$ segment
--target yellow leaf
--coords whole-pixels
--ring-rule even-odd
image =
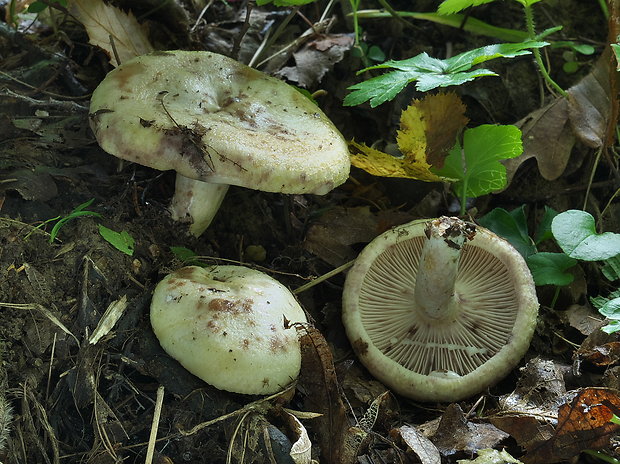
[[[442,93],[428,96],[421,100],[413,100],[412,104],[401,113],[400,129],[397,133],[397,144],[403,157],[396,157],[354,141],[349,142],[352,164],[376,176],[409,178],[429,182],[454,182],[455,179],[439,176],[430,171],[432,167],[441,168],[449,151],[455,144],[457,135],[469,120],[464,115],[465,107],[455,93]]]
[[[124,62],[134,57],[148,53],[154,50],[148,38],[145,30],[138,22],[132,12],[126,13],[115,7],[106,4],[101,0],[69,0],[69,10],[74,16],[85,28],[92,44],[101,47],[110,57],[110,61],[113,66],[118,66],[113,49],[112,40],[120,61]]]
[[[404,156],[414,162],[423,160],[431,166],[438,168],[442,167],[449,150],[454,146],[458,133],[464,128],[468,121],[464,115],[465,107],[457,95],[453,93],[439,93],[441,94],[430,95],[421,100],[413,100],[412,104],[401,114],[400,129],[397,134],[397,143]]]
[[[359,143],[353,141],[349,141],[349,146],[352,152],[351,157],[351,163],[355,166],[362,169],[375,176],[408,178],[430,182],[453,181],[453,179],[438,176],[430,171],[430,165],[424,162],[417,162],[403,157],[399,158]]]

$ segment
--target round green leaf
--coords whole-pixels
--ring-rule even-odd
[[[536,286],[545,285],[565,286],[570,284],[574,278],[572,274],[566,271],[578,262],[574,259],[562,253],[556,253],[540,252],[525,258],[534,279]]]
[[[596,233],[594,218],[589,213],[579,210],[568,210],[556,216],[552,222],[552,232],[558,244],[567,255],[573,258],[588,261],[594,261],[605,260],[620,254],[620,234],[608,232],[601,234]]]

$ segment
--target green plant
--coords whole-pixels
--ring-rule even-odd
[[[130,256],[133,256],[135,240],[128,232],[124,231],[118,232],[99,224],[98,227],[100,235],[109,243],[118,250]]]
[[[577,260],[562,253],[546,252],[539,252],[537,247],[545,241],[553,238],[551,227],[552,222],[558,213],[549,207],[545,207],[543,216],[535,231],[534,235],[530,237],[524,205],[509,212],[501,208],[496,208],[479,219],[479,223],[509,241],[521,254],[525,258],[536,285],[554,285],[560,287],[570,284],[574,277],[568,270],[576,264]]]
[[[529,237],[525,210],[522,206],[510,212],[498,207],[479,219],[480,224],[490,229],[507,240],[524,256],[537,285],[555,285],[558,289],[573,282],[573,275],[567,271],[579,261],[603,261],[601,269],[604,276],[611,281],[620,280],[620,234],[608,232],[600,234],[596,232],[594,219],[589,213],[579,210],[569,210],[559,214],[551,208],[546,207],[543,217],[533,238]],[[601,329],[608,333],[620,331],[620,288],[605,296],[590,297],[591,303],[601,314],[610,320],[609,324]],[[563,253],[538,252],[536,246],[553,237]]]
[[[53,243],[56,239],[61,228],[69,221],[84,216],[101,217],[101,214],[91,211],[85,209],[93,203],[94,198],[79,205],[75,208],[67,215],[63,217],[59,216],[49,219],[43,222],[36,227],[23,238],[26,239],[36,230],[41,228],[50,223],[57,221],[50,233],[49,243]]]
[[[372,108],[392,99],[408,84],[415,81],[417,90],[423,92],[437,88],[463,84],[479,77],[498,75],[489,69],[480,68],[472,70],[475,65],[497,58],[511,58],[532,53],[528,50],[547,46],[548,42],[534,41],[527,41],[523,43],[490,45],[465,52],[444,60],[431,57],[426,53],[422,53],[414,57],[404,60],[393,60],[361,70],[358,74],[372,69],[394,69],[394,70],[353,85],[348,88],[353,91],[344,98],[344,106],[353,106],[369,101]]]
[[[439,5],[438,12],[441,14],[452,14],[467,8],[484,3],[488,3],[494,0],[445,0]],[[534,17],[532,6],[542,0],[515,0],[523,6],[524,10],[525,24],[528,36],[528,40],[539,40],[541,35],[536,33]],[[559,93],[566,98],[567,93],[552,79],[547,70],[541,56],[540,50],[533,49],[534,58],[540,73],[548,84]],[[554,32],[562,28],[556,27],[542,33],[546,35],[550,32]]]
[[[508,125],[483,125],[464,130],[462,146],[459,142],[450,150],[441,169],[431,169],[437,175],[457,180],[451,185],[461,204],[461,214],[465,214],[466,198],[471,197],[477,197],[505,187],[507,181],[505,167],[498,161],[519,156],[522,152],[521,132],[516,126]]]

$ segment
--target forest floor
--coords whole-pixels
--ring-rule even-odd
[[[459,214],[459,202],[446,183],[374,176],[354,167],[348,181],[324,196],[277,194],[232,186],[212,224],[200,238],[193,237],[171,219],[167,208],[174,190],[175,174],[120,161],[100,149],[89,126],[89,96],[112,67],[109,54],[97,45],[72,9],[80,1],[45,9],[40,16],[10,11],[25,2],[0,0],[0,389],[13,412],[7,415],[0,400],[0,461],[6,464],[47,463],[138,463],[146,459],[155,408],[162,407],[152,463],[293,462],[285,449],[298,439],[299,429],[282,407],[323,416],[303,419],[313,459],[325,463],[435,463],[477,459],[480,450],[506,451],[474,462],[617,462],[620,427],[609,420],[620,413],[620,343],[616,335],[600,331],[604,319],[589,300],[618,288],[601,274],[600,264],[581,262],[569,271],[575,277],[568,286],[537,286],[540,308],[538,326],[526,357],[504,380],[477,395],[454,403],[420,403],[392,393],[360,365],[347,339],[339,314],[346,270],[296,295],[315,327],[309,334],[316,352],[312,360],[305,357],[298,386],[271,400],[218,391],[187,372],[161,349],[151,329],[148,315],[152,289],[165,275],[183,266],[189,252],[200,264],[239,263],[267,272],[292,290],[352,260],[378,234],[411,220]],[[141,1],[110,2],[117,14],[131,12],[142,26],[134,32],[145,36],[156,50],[206,50],[228,55],[259,67],[315,94],[319,105],[346,138],[381,149],[393,146],[402,110],[425,95],[411,84],[390,101],[373,108],[367,104],[342,106],[348,87],[371,76],[356,71],[385,59],[403,60],[424,52],[441,59],[501,40],[454,27],[405,16],[395,18],[381,9],[359,19],[365,56],[357,52],[350,3],[319,1],[299,7],[253,6],[248,16],[245,1]],[[463,100],[470,128],[484,124],[515,124],[544,136],[546,142],[507,164],[509,182],[504,190],[469,200],[466,217],[476,220],[496,208],[512,211],[523,206],[530,231],[534,231],[547,206],[559,212],[583,207],[595,217],[599,231],[620,232],[618,158],[613,137],[600,136],[598,147],[560,107],[566,100],[544,84],[531,54],[484,64],[498,74],[448,88]],[[606,53],[609,28],[620,22],[613,7],[610,21],[596,0],[548,0],[533,5],[538,31],[558,25],[564,26],[547,40],[573,44],[543,48],[542,57],[560,88],[571,89],[598,69],[606,76],[597,93],[590,88],[585,99],[605,108],[601,129],[616,128],[617,103],[616,62]],[[475,18],[506,29],[523,30],[523,8],[519,2],[504,0],[469,8],[461,25]],[[115,303],[123,316],[95,343],[89,342],[105,311]],[[131,255],[118,250],[100,234],[100,226],[132,236]],[[391,3],[396,11],[435,12],[437,1]],[[51,236],[53,225],[90,199],[84,210],[95,212],[68,220]],[[541,118],[540,108],[552,115],[539,129],[526,125]],[[591,47],[592,54],[575,52],[577,44]],[[158,387],[164,386],[163,404],[157,401]],[[544,251],[560,251],[550,241]],[[363,2],[359,9],[380,6]]]

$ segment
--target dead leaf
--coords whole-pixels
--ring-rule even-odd
[[[468,120],[464,115],[465,107],[454,93],[442,93],[428,96],[421,100],[414,100],[410,106],[402,112],[399,130],[397,134],[397,143],[402,156],[397,157],[357,142],[350,140],[349,145],[352,150],[351,160],[352,164],[376,176],[409,178],[429,182],[454,181],[452,179],[437,175],[430,171],[432,167],[442,167],[449,149],[454,146],[458,134],[464,127]]]
[[[575,142],[575,138],[568,120],[568,101],[563,98],[557,98],[546,106],[533,112],[515,124],[522,132],[523,154],[515,158],[509,159],[502,162],[506,168],[507,174],[507,185],[509,185],[514,175],[521,164],[531,158],[535,158],[542,177],[547,180],[554,180],[560,177],[566,168]]]
[[[448,151],[454,146],[457,136],[463,129],[469,120],[464,116],[465,106],[457,95],[453,93],[439,93],[420,100],[414,100],[410,106],[401,114],[400,129],[397,135],[397,141],[402,153],[407,157],[416,156],[419,150],[425,153],[424,159],[431,167],[442,168]]]
[[[620,415],[620,400],[616,391],[600,388],[586,388],[579,391],[572,401],[566,403],[559,408],[558,415],[558,422],[553,435],[549,440],[545,440],[530,448],[522,460],[527,464],[547,464],[567,460],[576,456],[585,449],[602,449],[609,445],[610,438],[620,432],[620,425],[615,424],[610,421],[614,415]]]
[[[134,57],[148,53],[154,50],[148,38],[145,28],[137,22],[136,18],[131,12],[127,13],[100,0],[70,0],[69,9],[72,14],[85,28],[90,39],[90,43],[103,49],[109,55],[112,66],[118,66],[111,41],[113,40],[114,46],[120,61],[124,62]]]
[[[573,304],[565,311],[559,312],[560,318],[581,333],[587,336],[600,329],[604,324],[603,317],[589,306],[583,305]]]
[[[620,361],[620,345],[617,334],[610,334],[606,333],[601,330],[595,330],[584,340],[578,350],[575,352],[574,357],[577,362],[586,361],[599,366],[609,366],[616,364]],[[602,327],[606,322],[598,320],[598,328]]]
[[[330,463],[340,463],[344,440],[348,427],[344,405],[341,399],[331,352],[323,336],[316,328],[308,326],[296,326],[300,337],[302,357],[302,366],[297,388],[304,394],[304,410],[323,414],[312,421],[312,425],[317,437],[317,443],[320,448],[324,461]]]
[[[457,464],[523,464],[520,460],[516,459],[509,454],[505,449],[500,451],[493,449],[487,449],[478,451],[478,457],[473,460],[457,460]]]
[[[443,456],[450,456],[462,451],[469,452],[475,452],[481,449],[493,448],[509,436],[507,433],[488,423],[475,423],[467,420],[460,406],[456,403],[452,403],[445,410],[436,432],[431,438],[432,441]]]
[[[325,34],[312,41],[305,44],[303,48],[293,54],[296,65],[282,68],[277,74],[297,83],[300,87],[311,88],[321,81],[325,74],[331,70],[335,64],[342,60],[346,52],[353,46],[354,40],[351,34]]]
[[[311,225],[305,237],[304,248],[335,267],[339,266],[355,258],[358,252],[351,245],[359,243],[368,243],[379,234],[393,226],[407,222],[413,218],[406,213],[395,211],[382,211],[378,213],[373,213],[368,206],[351,208],[333,207],[316,222]]]
[[[0,174],[0,192],[4,192],[7,190],[13,190],[18,192],[23,199],[30,200],[47,201],[55,197],[58,193],[56,184],[50,175],[44,169],[38,166],[33,169],[18,169],[4,174]]]
[[[609,47],[597,61],[591,72],[587,75],[577,84],[568,90],[569,118],[574,132],[583,143],[592,148],[599,148],[608,145],[608,128],[614,109],[618,105],[616,98],[612,98],[612,91],[610,78],[611,54]]]
[[[421,464],[441,464],[441,456],[437,448],[432,441],[419,432],[413,427],[406,425],[404,425],[391,432],[390,435],[396,435],[404,442],[411,452],[417,456]]]

